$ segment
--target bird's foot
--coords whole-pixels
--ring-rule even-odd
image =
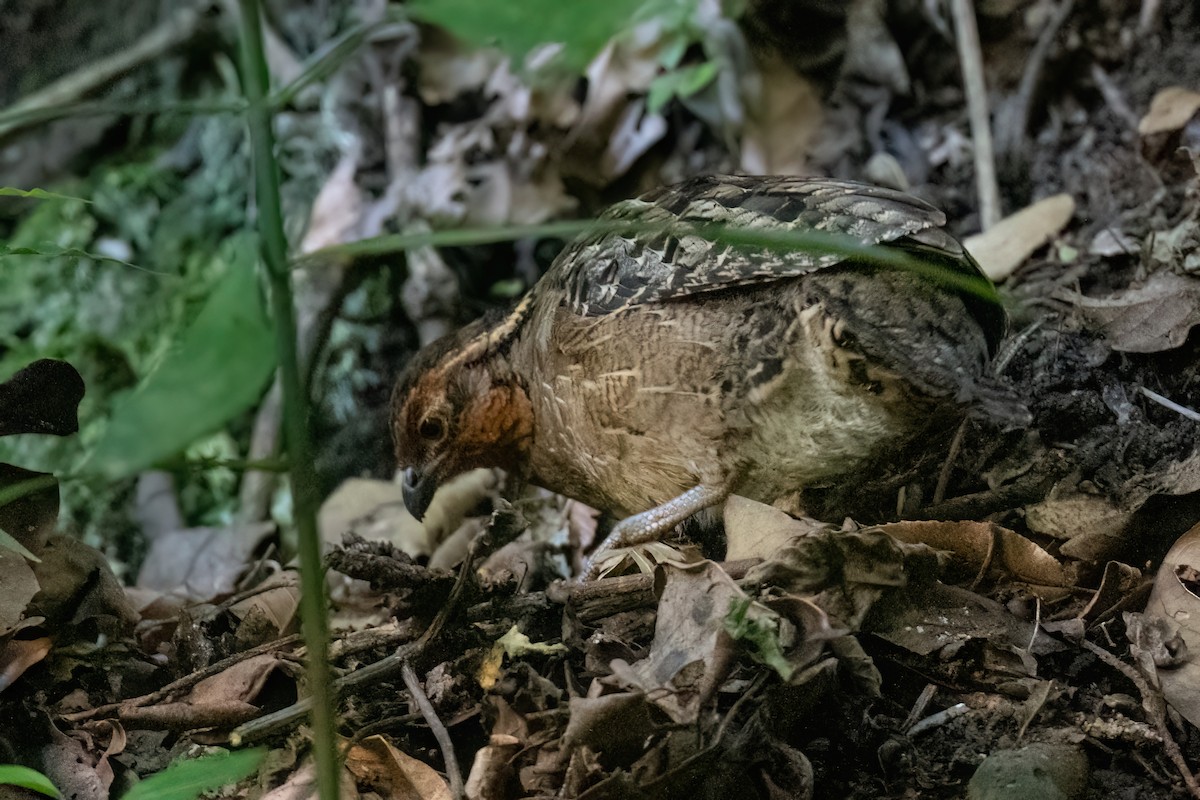
[[[716,505],[728,496],[728,489],[702,484],[661,505],[626,518],[617,523],[609,534],[584,562],[583,568],[576,580],[581,583],[596,579],[604,569],[605,553],[620,547],[629,547],[658,539],[700,510]]]

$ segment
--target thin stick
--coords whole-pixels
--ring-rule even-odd
[[[41,121],[41,117],[31,112],[53,109],[76,100],[123,76],[140,65],[151,62],[195,36],[206,22],[202,9],[188,5],[177,9],[165,20],[127,47],[113,54],[87,64],[6,108],[0,120],[0,140]]]
[[[1172,736],[1166,723],[1165,702],[1160,692],[1153,688],[1142,674],[1135,668],[1123,662],[1112,653],[1085,639],[1079,643],[1095,655],[1103,662],[1129,679],[1137,688],[1142,697],[1143,707],[1147,712],[1150,721],[1162,739],[1167,755],[1177,769],[1193,798],[1200,798],[1200,786],[1186,761],[1180,748]]]
[[[974,159],[982,229],[987,230],[996,224],[1002,217],[999,189],[997,179],[981,50],[976,20],[971,0],[951,0],[950,5],[955,27],[956,38],[968,107],[968,113],[974,148]]]
[[[1200,422],[1200,413],[1190,408],[1181,405],[1155,392],[1144,387],[1139,387],[1140,393],[1154,402],[1177,413],[1190,420]]]
[[[937,481],[932,501],[935,506],[944,501],[954,464],[961,450],[968,422],[964,419],[960,424],[951,442],[946,459]]]
[[[465,796],[464,784],[452,741],[448,731],[437,715],[435,710],[427,697],[411,664],[406,661],[402,667],[401,674],[407,689],[436,739],[442,752],[451,791],[456,800],[462,800]]]

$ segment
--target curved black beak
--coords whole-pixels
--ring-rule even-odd
[[[415,468],[409,467],[404,470],[401,487],[403,500],[408,511],[419,521],[423,520],[437,488],[437,483],[428,476],[418,472]]]

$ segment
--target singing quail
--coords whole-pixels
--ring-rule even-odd
[[[619,203],[603,215],[609,226],[582,236],[565,249],[539,283],[508,313],[487,316],[424,349],[410,364],[394,390],[392,425],[407,507],[420,519],[439,484],[467,469],[493,465],[622,518],[600,549],[652,540],[702,509],[719,505],[731,492],[769,503],[798,489],[836,483],[918,437],[939,419],[960,416],[966,407],[1006,405],[985,374],[1005,325],[1004,313],[975,262],[944,228],[944,214],[922,201],[900,192],[847,181],[786,177],[707,176]],[[814,230],[854,248],[784,249],[699,236],[694,227],[714,224],[774,234]],[[870,252],[899,254],[918,270],[882,265]],[[625,220],[633,230],[613,230]]]

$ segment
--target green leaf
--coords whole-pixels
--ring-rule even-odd
[[[83,198],[51,192],[37,188],[27,190],[23,190],[12,187],[0,187],[0,196],[18,197],[43,200],[73,200],[85,203],[90,203],[90,200]]]
[[[753,659],[773,669],[785,681],[790,680],[795,670],[794,666],[785,657],[779,638],[777,629],[766,620],[757,618],[751,611],[756,604],[749,597],[734,600],[724,620],[725,631],[735,640],[742,642]],[[757,610],[763,611],[760,605]]]
[[[648,111],[653,114],[659,113],[668,102],[675,97],[686,98],[701,90],[715,78],[719,67],[714,60],[674,70],[655,78],[648,89],[647,104]]]
[[[40,563],[41,559],[36,556],[17,540],[3,530],[0,530],[0,548],[10,550],[15,552],[27,559]],[[1,777],[0,784],[5,782]],[[0,771],[4,768],[0,766]]]
[[[173,275],[144,267],[110,256],[98,253],[86,251],[79,248],[64,248],[47,245],[35,247],[22,246],[16,247],[0,244],[0,258],[15,256],[23,256],[53,258],[86,259],[103,263],[112,263],[128,267],[145,273],[174,277]]]
[[[29,789],[54,798],[62,797],[49,778],[37,771],[23,766],[15,765],[0,765],[0,785],[11,785]]]
[[[519,67],[531,51],[542,44],[553,43],[562,45],[560,60],[568,69],[582,70],[610,39],[629,25],[634,15],[643,4],[643,0],[523,0],[517,2],[466,0],[415,0],[406,6],[413,16],[441,27],[467,42],[479,46],[495,45],[506,52]]]
[[[255,772],[267,754],[266,748],[256,748],[195,759],[180,761],[164,770],[149,777],[137,784],[123,796],[123,800],[193,800],[203,793],[237,782]]]
[[[274,337],[263,308],[255,272],[249,258],[238,258],[230,265],[193,323],[184,332],[180,342],[165,355],[163,363],[134,390],[115,399],[113,415],[89,460],[81,466],[81,472],[113,479],[128,476],[179,453],[194,441],[214,431],[252,406],[259,398],[276,365]],[[254,250],[247,244],[243,249],[252,257]]]

